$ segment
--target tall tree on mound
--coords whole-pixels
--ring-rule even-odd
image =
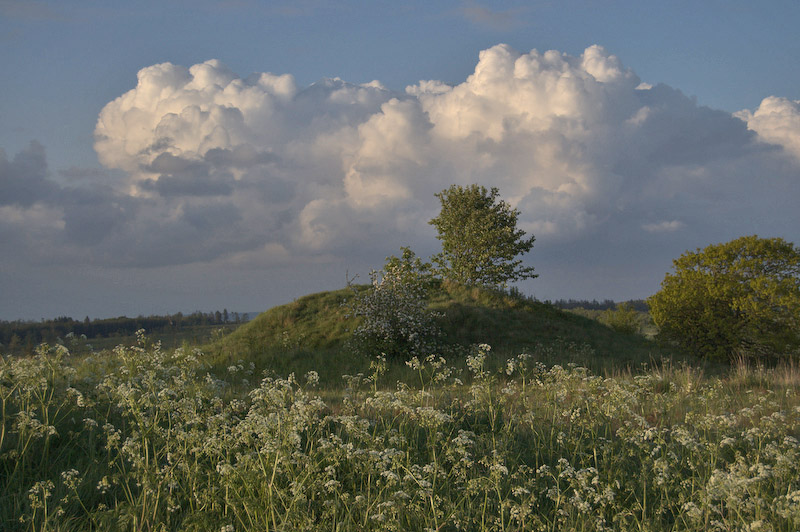
[[[445,279],[468,285],[480,285],[492,287],[505,287],[509,282],[536,277],[533,267],[525,267],[517,257],[531,250],[535,237],[524,238],[525,232],[516,228],[519,211],[513,209],[504,201],[498,199],[499,191],[494,187],[488,190],[484,187],[473,184],[466,188],[455,185],[435,195],[441,201],[441,213],[428,222],[436,227],[438,234],[437,238],[442,241],[442,252],[431,258]]]
[[[674,272],[666,275],[659,292],[647,300],[653,320],[660,329],[660,335],[701,356],[714,357],[788,355],[800,351],[800,249],[779,238],[766,239],[748,235],[724,244],[711,245],[702,250],[687,252],[673,262]]]

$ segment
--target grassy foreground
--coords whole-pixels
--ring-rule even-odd
[[[711,377],[692,367],[663,365],[640,373],[622,372],[604,378],[576,365],[547,365],[527,354],[506,357],[481,344],[454,368],[439,356],[409,362],[411,380],[384,387],[387,362],[375,358],[366,374],[346,376],[339,396],[324,401],[317,395],[318,372],[260,379],[247,364],[232,364],[222,376],[208,373],[210,356],[196,350],[163,350],[142,337],[138,346],[119,347],[107,355],[72,361],[65,347],[41,347],[35,356],[0,360],[0,530],[337,530],[747,530],[796,531],[800,526],[800,371],[793,366],[767,370],[741,366],[724,375]]]

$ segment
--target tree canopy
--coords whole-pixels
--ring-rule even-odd
[[[701,356],[712,357],[753,356],[779,356],[796,353],[800,347],[800,250],[790,243],[778,238],[762,238],[747,235],[727,243],[711,245],[702,250],[687,252],[673,262],[674,272],[666,275],[659,292],[648,299],[651,315],[662,336]]]
[[[432,257],[440,274],[446,279],[468,285],[481,285],[493,287],[505,287],[509,282],[536,277],[533,267],[525,267],[517,257],[531,251],[535,237],[524,238],[525,232],[517,228],[518,211],[499,199],[499,190],[493,187],[489,191],[485,187],[472,184],[467,188],[455,185],[436,194],[441,203],[441,213],[428,222],[436,227],[438,233],[437,237],[442,243],[442,252]]]

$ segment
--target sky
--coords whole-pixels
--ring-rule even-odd
[[[532,251],[523,258],[540,276],[517,284],[521,292],[540,299],[640,299],[656,293],[673,260],[686,251],[752,234],[800,243],[800,45],[800,3],[793,1],[708,0],[697,1],[351,1],[161,0],[157,2],[0,0],[0,319],[97,318],[217,310],[258,312],[313,292],[343,288],[349,280],[366,283],[369,271],[408,246],[424,259],[441,250],[430,220],[439,213],[436,193],[454,184],[498,187],[501,198],[519,211],[519,227],[537,238]]]

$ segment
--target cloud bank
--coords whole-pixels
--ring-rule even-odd
[[[396,92],[378,83],[356,84],[330,78],[301,88],[290,74],[255,73],[243,79],[215,60],[187,67],[164,63],[141,69],[136,86],[102,108],[95,129],[95,149],[108,174],[90,175],[92,185],[62,184],[48,173],[43,147],[35,143],[10,159],[0,151],[0,233],[16,242],[28,260],[72,260],[112,266],[156,267],[222,260],[285,263],[349,256],[377,262],[403,245],[434,247],[434,231],[426,222],[439,211],[434,194],[452,184],[498,186],[501,196],[521,211],[520,223],[543,247],[583,242],[642,242],[641,253],[656,252],[662,239],[683,238],[684,247],[731,236],[798,226],[798,215],[786,197],[800,197],[800,102],[777,97],[766,97],[757,110],[732,114],[701,106],[673,87],[646,83],[601,46],[590,46],[578,57],[555,51],[522,53],[502,44],[481,52],[473,73],[456,86],[430,79]]]

